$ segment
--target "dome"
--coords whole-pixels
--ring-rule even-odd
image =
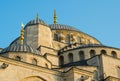
[[[32,48],[32,47],[26,44],[11,44],[11,45],[1,51],[2,52],[25,52],[37,54],[40,54],[40,51],[37,50]]]
[[[81,32],[79,30],[71,26],[59,24],[52,24],[48,26],[52,29],[50,30],[69,30]]]
[[[27,23],[26,26],[29,26],[39,24],[47,26],[46,22],[40,19],[34,19],[36,20],[32,20]]]

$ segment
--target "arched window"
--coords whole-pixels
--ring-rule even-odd
[[[90,50],[90,57],[96,56],[94,55],[96,54],[95,50]]]
[[[60,43],[61,39],[61,34],[59,33],[55,33],[54,35],[54,39],[55,41],[59,41]]]
[[[54,40],[57,41],[58,41],[59,37],[58,34],[55,33],[54,36]]]
[[[85,60],[85,58],[84,51],[80,51],[79,54],[79,59],[81,60]]]
[[[79,35],[78,38],[78,43],[81,43],[81,39]]]
[[[74,37],[71,33],[70,38],[70,43],[74,43],[75,41]]]
[[[107,52],[105,50],[101,50],[101,54],[105,54],[106,56]]]
[[[73,62],[73,54],[71,53],[69,53],[68,58],[69,58],[69,62]]]
[[[70,44],[70,36],[69,33],[66,37],[66,43]]]
[[[32,64],[37,65],[37,61],[34,57],[34,59],[32,59]]]
[[[15,59],[15,60],[20,61],[21,61],[21,57],[20,56],[16,56]]]
[[[62,65],[64,64],[64,58],[65,57],[61,56],[59,58],[59,64]]]
[[[117,55],[115,51],[112,51],[111,54],[114,58],[117,58]]]

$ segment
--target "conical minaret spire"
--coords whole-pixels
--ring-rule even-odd
[[[20,44],[22,45],[24,41],[24,24],[22,23],[21,25],[22,27],[20,39]]]
[[[54,24],[57,24],[57,17],[56,10],[54,10]]]

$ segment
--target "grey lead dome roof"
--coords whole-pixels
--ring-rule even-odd
[[[52,24],[48,26],[52,29],[50,30],[71,30],[81,32],[79,30],[71,26],[59,24]]]
[[[37,19],[29,21],[26,25],[27,26],[38,24],[44,25],[47,26],[46,22],[40,19]]]
[[[32,47],[26,44],[11,44],[11,45],[1,51],[2,52],[25,52],[37,54],[40,54],[40,51],[37,50],[32,48]]]

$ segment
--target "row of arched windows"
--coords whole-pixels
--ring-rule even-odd
[[[54,36],[54,40],[57,41],[62,42],[63,39],[65,39],[65,42],[68,44],[76,42],[75,41],[75,39],[77,39],[77,43],[83,44],[86,43],[90,44],[92,41],[90,40],[83,39],[85,38],[81,36],[74,37],[72,34],[68,34],[64,37],[65,36],[60,33],[55,33]]]
[[[82,60],[85,60],[85,55],[84,51],[79,51],[79,54],[78,54],[80,62]],[[74,62],[73,53],[69,53],[68,55],[68,59],[69,63]],[[61,56],[60,55],[59,60],[60,65],[63,65],[64,63],[64,58],[65,57]],[[89,54],[90,52],[90,58],[96,55],[96,51],[94,50],[90,50]],[[114,51],[112,51],[111,54],[112,57],[117,58],[117,53]],[[106,50],[101,50],[101,54],[106,54],[107,56],[107,54]]]
[[[55,33],[54,36],[54,40],[57,41],[61,42],[62,38],[60,33]],[[70,41],[70,37],[72,37],[68,34],[66,37],[66,43],[68,43],[69,45]]]
[[[66,43],[70,44],[71,43],[74,41],[73,36],[74,35],[67,34],[66,37]],[[55,33],[54,36],[54,40],[57,41],[61,42],[62,38],[61,34],[59,33]],[[81,38],[82,37],[78,36],[78,42],[81,43]]]

